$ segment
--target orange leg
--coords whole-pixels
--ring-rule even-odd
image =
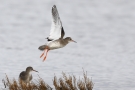
[[[47,49],[46,54],[43,60],[44,62],[46,58],[48,53],[49,49]]]
[[[46,48],[42,54],[41,53],[40,59],[42,57],[47,49]]]

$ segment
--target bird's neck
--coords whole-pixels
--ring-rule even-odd
[[[27,74],[31,75],[31,71],[26,71]]]
[[[69,43],[67,39],[65,37],[62,41],[63,44],[66,45]]]

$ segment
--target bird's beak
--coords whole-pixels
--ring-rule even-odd
[[[72,40],[70,41],[77,43],[76,41]]]
[[[32,71],[39,72],[35,70],[34,70]]]

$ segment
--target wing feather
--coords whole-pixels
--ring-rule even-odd
[[[50,34],[48,38],[46,39],[51,40],[55,40],[63,37],[65,35],[61,33],[65,31],[63,31],[64,29],[63,30],[62,25],[59,15],[58,11],[55,5],[52,7],[52,24]]]

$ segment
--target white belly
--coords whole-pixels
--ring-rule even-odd
[[[50,48],[50,50],[61,48],[65,46],[66,45],[62,45],[60,42],[52,41],[54,42],[50,42],[46,45]]]

